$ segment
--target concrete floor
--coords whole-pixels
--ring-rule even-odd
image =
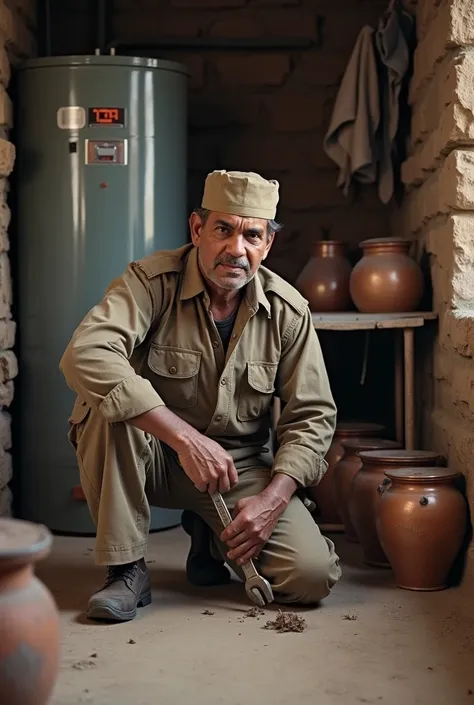
[[[354,705],[365,702],[389,705],[474,705],[474,600],[467,586],[436,593],[420,593],[397,590],[390,571],[365,568],[361,562],[360,546],[348,546],[342,537],[335,537],[344,570],[343,580],[320,609],[298,610],[309,625],[304,633],[279,633],[263,629],[266,620],[275,618],[275,606],[259,619],[243,617],[249,606],[241,583],[224,588],[196,589],[187,584],[183,568],[189,540],[179,528],[150,536],[149,564],[153,585],[153,605],[141,610],[135,621],[119,625],[99,625],[87,622],[82,613],[88,597],[101,583],[104,571],[94,565],[91,553],[94,539],[56,537],[53,555],[38,567],[38,576],[50,587],[60,608],[63,629],[62,664],[51,705],[180,705],[187,703],[214,705],[316,705]],[[213,615],[202,614],[207,608]]]

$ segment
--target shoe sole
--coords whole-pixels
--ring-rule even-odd
[[[95,606],[87,612],[87,617],[94,620],[122,622],[133,620],[136,616],[137,612],[137,608],[148,606],[152,602],[151,592],[147,592],[140,597],[134,610],[127,612],[116,610],[104,604]]]

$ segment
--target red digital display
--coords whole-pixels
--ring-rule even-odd
[[[107,107],[94,107],[89,109],[89,126],[114,126],[123,127],[125,123],[125,108]]]

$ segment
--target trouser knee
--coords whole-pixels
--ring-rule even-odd
[[[306,559],[301,556],[296,557],[293,563],[279,583],[274,584],[275,600],[283,603],[316,604],[325,599],[341,576],[341,571],[337,557],[333,555],[328,555],[327,559]]]

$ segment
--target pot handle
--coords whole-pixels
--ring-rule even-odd
[[[377,491],[381,494],[383,494],[385,490],[385,486],[382,484],[377,487]]]

